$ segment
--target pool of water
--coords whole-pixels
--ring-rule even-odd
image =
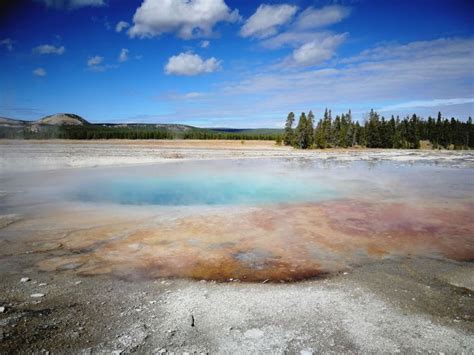
[[[179,173],[174,176],[149,176],[145,170],[144,176],[125,177],[102,179],[79,186],[68,195],[72,199],[85,202],[103,202],[130,205],[165,205],[179,206],[208,205],[253,204],[300,202],[319,201],[337,197],[336,191],[320,181],[306,182],[300,179],[291,179],[287,177],[277,177],[260,174],[234,174],[220,173],[216,176],[201,173],[193,174],[187,174]]]
[[[472,169],[449,168],[426,164],[409,165],[397,162],[381,162],[377,164],[362,162],[342,163],[338,162],[292,161],[274,159],[254,161],[223,161],[187,162],[157,166],[148,166],[121,168],[87,169],[86,172],[68,173],[53,187],[64,199],[77,202],[145,206],[188,206],[251,205],[317,202],[340,198],[385,198],[413,200],[420,199],[431,199],[435,200],[464,198],[474,190],[472,179]]]
[[[2,186],[7,193],[0,201],[2,213],[18,214],[21,220],[1,230],[0,241],[7,241],[9,253],[15,246],[43,255],[38,265],[41,270],[72,272],[82,275],[110,274],[126,278],[186,277],[196,279],[221,280],[237,279],[251,281],[294,281],[348,269],[366,263],[373,263],[386,258],[425,257],[464,261],[474,259],[474,226],[472,215],[474,204],[474,169],[422,163],[351,161],[347,162],[289,159],[198,161],[141,166],[67,170],[17,175],[2,181]]]

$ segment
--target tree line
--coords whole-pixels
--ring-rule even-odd
[[[84,126],[64,126],[60,127],[52,126],[44,126],[33,130],[29,127],[24,127],[20,129],[16,128],[6,128],[0,129],[0,138],[15,139],[73,139],[82,140],[105,139],[172,139],[173,135],[165,129],[149,129],[120,127],[106,127],[98,125],[88,125]]]
[[[289,113],[286,120],[282,142],[287,145],[303,149],[316,148],[345,148],[359,146],[373,148],[419,149],[422,141],[429,141],[434,149],[474,149],[474,129],[471,116],[465,123],[453,117],[451,119],[443,118],[439,111],[437,118],[430,117],[426,120],[415,114],[402,118],[392,116],[388,119],[371,110],[365,122],[361,124],[357,121],[354,121],[350,110],[333,118],[330,110],[326,109],[322,118],[315,125],[315,117],[311,110],[307,115],[302,112],[294,129],[295,117],[293,112]]]
[[[280,132],[276,133],[254,133],[250,130],[243,132],[221,132],[208,129],[195,128],[191,128],[183,132],[175,131],[171,129],[154,127],[155,126],[145,127],[141,126],[137,127],[130,126],[128,127],[108,126],[88,124],[83,126],[40,126],[33,129],[30,127],[0,127],[0,138],[13,139],[69,139],[84,140],[107,139],[188,139],[215,140],[276,140]]]
[[[241,133],[237,132],[221,132],[209,130],[203,130],[192,130],[185,132],[182,138],[185,139],[211,140],[273,140],[273,141],[277,140],[279,135],[274,133],[260,134],[254,134],[250,132]]]

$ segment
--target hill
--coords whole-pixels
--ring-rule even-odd
[[[0,117],[0,138],[19,139],[142,139],[220,139],[243,140],[274,140],[283,133],[280,129],[244,129],[222,128],[202,128],[180,124],[114,123],[91,123],[79,115],[68,113],[60,113],[48,116],[35,121],[29,121]]]
[[[59,113],[53,115],[47,116],[35,122],[35,124],[47,125],[60,126],[69,125],[76,126],[80,126],[89,125],[90,123],[83,118],[79,116],[74,114],[64,113]]]

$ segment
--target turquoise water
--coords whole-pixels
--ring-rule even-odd
[[[156,206],[247,205],[312,202],[317,202],[340,198],[396,199],[416,203],[416,199],[437,199],[439,203],[446,199],[458,199],[472,196],[472,169],[454,169],[427,164],[404,165],[398,162],[386,162],[374,163],[360,162],[340,163],[301,161],[278,159],[254,160],[204,161],[117,168],[87,169],[76,172],[68,172],[53,183],[50,178],[47,180],[54,191],[67,200],[91,203],[101,203],[137,206],[142,205]]]
[[[263,175],[247,175],[243,174],[211,176],[206,174],[195,174],[167,176],[146,177],[140,176],[111,178],[104,180],[98,180],[86,185],[83,185],[73,193],[73,199],[85,202],[97,202],[114,203],[130,205],[166,205],[171,206],[247,204],[317,201],[334,198],[336,194],[334,190],[322,185],[308,180],[292,179]]]
[[[31,175],[27,174],[2,181],[4,191],[22,191],[21,194],[10,194],[3,198],[1,209],[14,212],[17,206],[27,209],[49,204],[56,205],[65,201],[86,203],[92,207],[96,204],[112,204],[124,206],[209,206],[253,205],[328,201],[334,199],[370,199],[417,203],[418,200],[432,200],[434,204],[444,204],[446,200],[452,201],[472,199],[474,186],[472,179],[474,168],[454,168],[421,163],[411,164],[396,162],[368,162],[360,161],[348,162],[287,159],[251,159],[247,160],[196,161],[140,166],[75,169]]]

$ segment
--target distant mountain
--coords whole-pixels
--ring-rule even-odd
[[[26,123],[27,125],[27,121],[18,120],[9,118],[1,117],[0,118],[0,127],[19,127],[17,126],[23,127]]]
[[[35,121],[29,121],[0,117],[0,126],[19,127],[42,125],[53,126],[78,126],[91,125],[88,121],[81,117],[77,115],[68,113],[59,113],[53,115],[47,116]]]
[[[161,129],[165,129],[171,132],[175,133],[179,133],[179,134],[191,131],[199,128],[192,126],[180,124],[167,124],[145,123],[100,123],[99,125],[104,127],[115,128],[133,128],[137,129],[141,128],[146,129],[154,129],[152,128]]]
[[[235,139],[243,140],[248,139],[273,140],[282,134],[282,129],[244,129],[222,128],[201,128],[180,124],[158,124],[136,123],[90,123],[79,115],[68,113],[60,113],[48,116],[35,121],[29,121],[0,117],[0,138],[23,139],[50,139],[54,138],[71,139]]]
[[[47,116],[39,120],[34,122],[34,124],[48,125],[61,126],[80,126],[89,125],[90,123],[79,115],[67,113],[60,113],[48,116]]]

